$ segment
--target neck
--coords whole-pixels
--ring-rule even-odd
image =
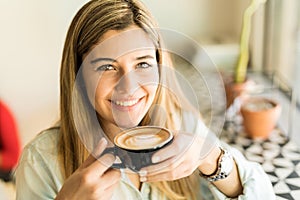
[[[118,127],[113,124],[108,124],[102,123],[100,120],[100,125],[102,129],[105,134],[109,139],[111,141],[113,141],[115,136],[120,132],[122,131],[122,129]]]

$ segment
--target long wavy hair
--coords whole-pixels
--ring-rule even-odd
[[[99,40],[103,34],[109,30],[122,30],[132,25],[136,25],[145,31],[153,41],[156,47],[157,63],[161,66],[173,66],[167,53],[162,51],[160,35],[157,30],[158,26],[149,12],[142,3],[136,0],[92,0],[84,5],[76,14],[68,30],[62,56],[60,80],[60,126],[59,153],[61,161],[61,167],[65,178],[67,178],[82,164],[89,154],[79,135],[75,125],[73,102],[76,77],[78,73],[84,57]],[[151,187],[157,188],[170,199],[197,199],[199,187],[199,179],[197,173],[193,173],[192,175],[175,181],[166,181],[151,183]],[[159,86],[153,104],[161,105],[167,110],[166,117],[165,127],[174,130],[178,129],[178,121],[181,114],[180,104],[175,96],[163,87]],[[175,78],[174,74],[166,73],[162,67],[159,68],[160,82],[164,82],[164,84],[175,84]],[[151,117],[147,114],[139,125],[145,125],[149,123]],[[81,118],[83,122],[90,123],[88,111],[85,116]],[[77,103],[78,108],[88,106],[83,103]],[[85,98],[83,93],[77,93],[76,95]]]

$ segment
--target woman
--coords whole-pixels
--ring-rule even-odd
[[[246,161],[237,151],[225,145],[206,140],[207,129],[192,108],[182,109],[187,104],[176,91],[167,87],[174,78],[166,66],[171,67],[169,56],[163,50],[157,26],[149,13],[140,2],[133,0],[97,0],[89,2],[81,8],[71,23],[66,39],[61,66],[61,118],[58,126],[42,132],[25,148],[16,173],[17,199],[171,199],[222,199],[226,197],[238,197],[242,199],[253,199],[259,197],[263,199],[273,199],[274,195],[268,178],[257,164]],[[175,135],[173,143],[152,156],[154,165],[142,168],[138,173],[133,173],[128,170],[119,170],[111,167],[116,158],[110,154],[102,154],[105,148],[122,129],[151,124],[159,125],[174,131]],[[155,105],[165,109],[167,113],[156,113]],[[203,151],[208,144],[209,150]]]

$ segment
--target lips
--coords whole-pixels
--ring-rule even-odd
[[[133,110],[137,108],[138,108],[138,107],[141,102],[143,98],[143,97],[139,98],[129,99],[124,99],[112,100],[110,101],[112,106],[116,109],[122,111],[126,111]]]
[[[139,99],[135,99],[133,100],[119,101],[121,100],[112,101],[112,103],[116,104],[116,105],[125,107],[132,106],[138,103]]]

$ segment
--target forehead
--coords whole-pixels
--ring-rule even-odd
[[[145,31],[140,28],[132,27],[128,29],[120,31],[116,30],[110,30],[105,33],[100,39],[98,44],[90,51],[85,60],[91,60],[99,57],[116,58],[126,54],[130,52],[141,50],[155,50],[155,46],[153,42],[150,38]]]

